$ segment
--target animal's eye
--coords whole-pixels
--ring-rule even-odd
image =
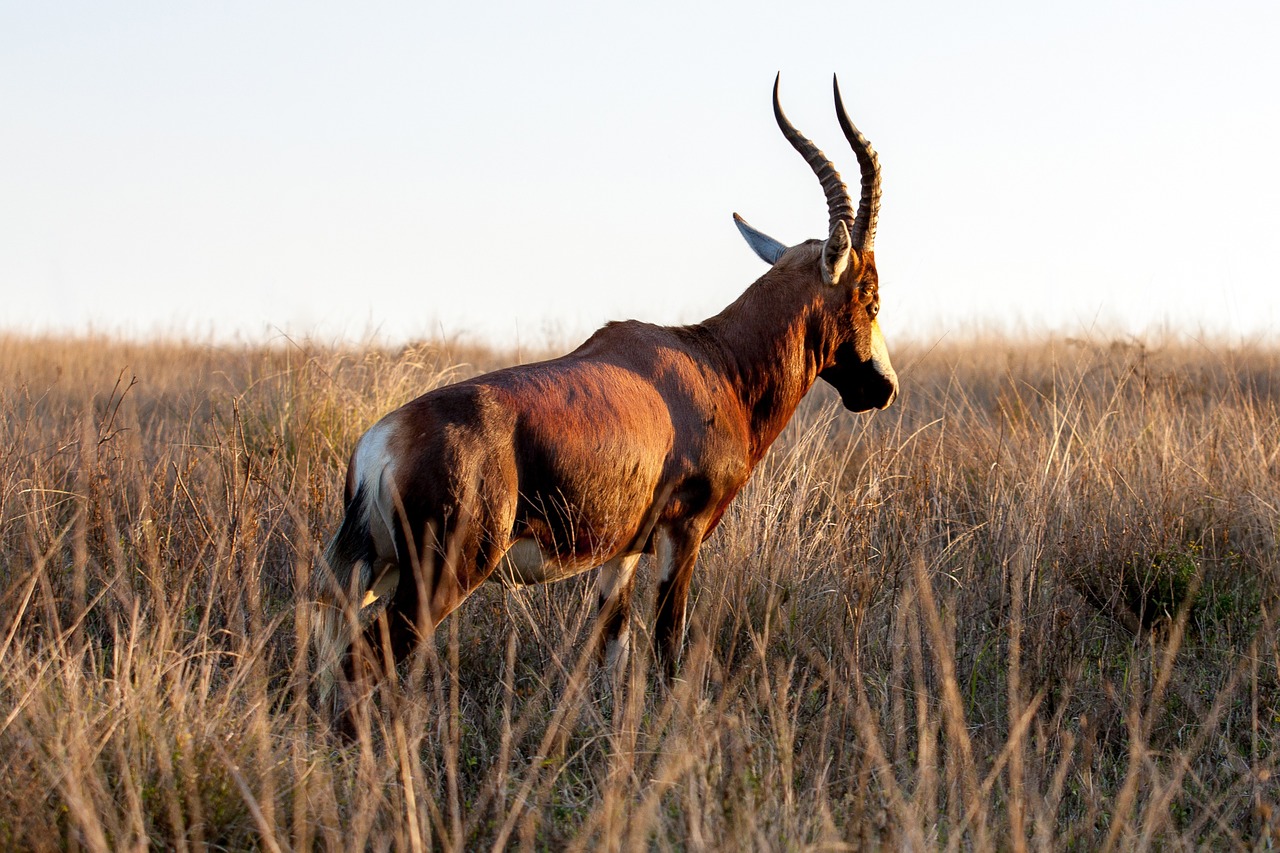
[[[869,315],[874,318],[879,308],[878,288],[873,284],[868,284],[863,286],[860,296],[862,301],[866,304]]]

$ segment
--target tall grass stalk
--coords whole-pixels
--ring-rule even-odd
[[[236,348],[91,339],[0,337],[0,848],[527,849],[1125,849],[1270,846],[1277,841],[1275,742],[1280,733],[1280,648],[1274,622],[1280,585],[1280,350],[1149,341],[987,339],[897,350],[905,395],[876,416],[848,415],[822,387],[812,394],[701,553],[682,677],[669,685],[657,677],[647,632],[653,585],[642,562],[633,654],[617,685],[595,669],[592,576],[522,591],[482,588],[365,704],[355,740],[337,739],[313,710],[304,598],[317,550],[338,523],[344,465],[358,435],[382,413],[431,387],[503,363],[505,355],[451,344],[341,350],[297,344]]]

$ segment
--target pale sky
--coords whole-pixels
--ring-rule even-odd
[[[817,180],[776,129],[769,104],[774,74],[781,70],[783,107],[856,187],[857,165],[834,120],[829,77],[838,72],[850,114],[880,153],[885,193],[876,244],[886,335],[920,339],[990,327],[1060,331],[1177,329],[1277,341],[1280,324],[1280,3],[1269,0],[1195,2],[573,3],[0,3],[0,329],[174,334],[256,340],[313,333],[322,340],[472,335],[498,344],[576,342],[608,318],[691,323],[718,311],[765,270],[733,228],[732,211],[787,244],[825,235],[827,212]]]

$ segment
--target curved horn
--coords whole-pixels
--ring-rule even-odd
[[[833,74],[833,88],[837,116],[841,127],[858,160],[861,173],[861,195],[856,219],[851,229],[853,246],[860,251],[872,250],[881,200],[881,180],[878,156],[868,141],[850,120],[844,107],[836,77]]]
[[[776,121],[784,136],[804,158],[819,179],[826,196],[829,213],[829,230],[834,229],[838,221],[844,221],[852,230],[855,223],[852,206],[847,187],[829,159],[818,149],[814,143],[804,136],[789,122],[781,108],[778,95],[780,78],[780,71],[776,78],[773,93],[773,105]]]

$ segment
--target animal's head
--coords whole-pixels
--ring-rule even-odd
[[[783,135],[807,161],[822,184],[829,210],[829,233],[824,241],[808,241],[792,248],[758,231],[735,213],[735,223],[756,255],[775,267],[797,267],[795,274],[811,278],[819,292],[824,337],[818,375],[838,390],[846,408],[854,412],[887,407],[897,395],[899,384],[877,321],[880,302],[873,246],[881,194],[880,171],[876,153],[847,116],[837,84],[833,78],[835,104],[839,123],[858,160],[861,173],[861,197],[855,214],[845,183],[825,155],[790,123],[779,106],[777,78],[773,92],[773,109]]]

